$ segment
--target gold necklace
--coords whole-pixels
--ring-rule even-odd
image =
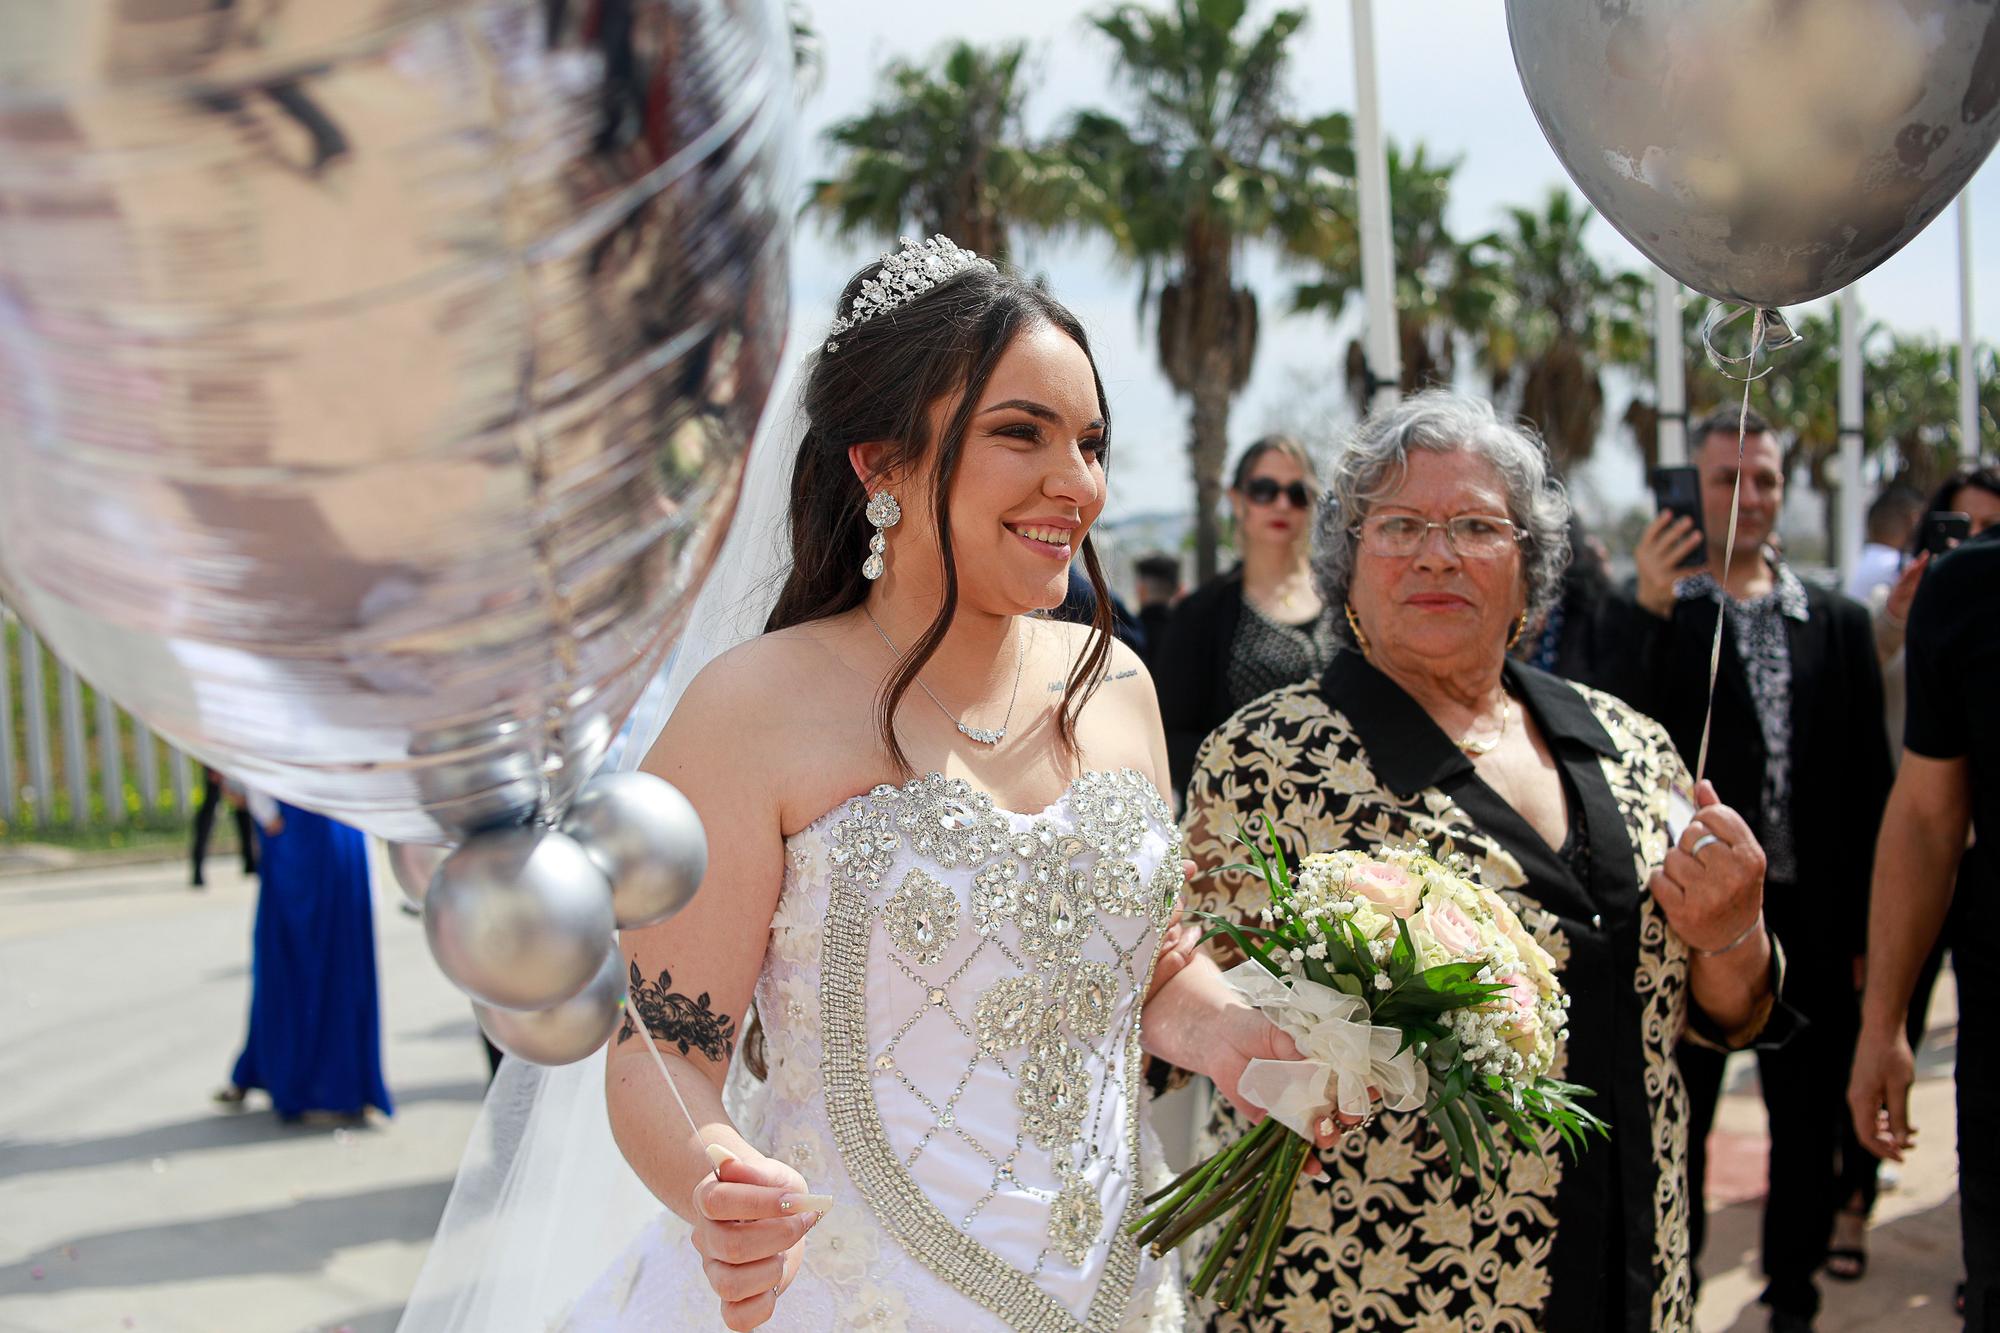
[[[1457,748],[1470,757],[1479,757],[1491,752],[1505,738],[1513,709],[1511,696],[1503,695],[1503,705],[1498,732],[1489,738],[1475,741],[1469,733],[1455,742]]]

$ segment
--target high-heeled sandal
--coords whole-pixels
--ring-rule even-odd
[[[1861,1241],[1853,1245],[1829,1245],[1824,1266],[1828,1277],[1845,1282],[1858,1282],[1865,1277],[1868,1265],[1868,1254],[1865,1241],[1869,1214],[1863,1210],[1842,1208],[1837,1215],[1836,1230],[1841,1217],[1858,1221]]]

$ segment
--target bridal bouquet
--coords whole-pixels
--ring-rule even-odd
[[[1551,960],[1500,896],[1476,882],[1462,856],[1441,862],[1422,847],[1311,855],[1292,873],[1273,833],[1267,850],[1239,835],[1265,882],[1272,902],[1254,926],[1210,916],[1208,937],[1228,936],[1247,957],[1225,977],[1249,1001],[1296,1041],[1303,1060],[1251,1060],[1238,1085],[1242,1097],[1270,1114],[1234,1144],[1151,1195],[1135,1230],[1139,1240],[1163,1254],[1220,1219],[1221,1235],[1191,1283],[1199,1296],[1223,1279],[1216,1300],[1229,1307],[1261,1301],[1299,1172],[1312,1151],[1316,1125],[1335,1108],[1350,1116],[1368,1115],[1372,1088],[1389,1111],[1421,1110],[1442,1139],[1452,1170],[1480,1182],[1485,1170],[1500,1171],[1505,1140],[1540,1155],[1537,1126],[1549,1126],[1573,1154],[1606,1124],[1577,1104],[1591,1090],[1547,1077],[1566,1029],[1568,1004]]]

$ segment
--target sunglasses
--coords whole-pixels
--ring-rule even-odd
[[[1259,477],[1248,482],[1243,489],[1244,496],[1254,505],[1265,506],[1272,504],[1282,495],[1288,500],[1292,507],[1303,510],[1309,508],[1313,504],[1314,494],[1302,481],[1293,481],[1282,486],[1270,477]]]

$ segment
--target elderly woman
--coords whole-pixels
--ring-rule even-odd
[[[1767,1024],[1776,991],[1777,956],[1761,922],[1762,852],[1741,817],[1690,778],[1662,727],[1612,698],[1509,659],[1508,648],[1556,592],[1567,557],[1568,504],[1540,443],[1475,399],[1429,391],[1365,422],[1342,456],[1317,518],[1315,569],[1323,599],[1339,611],[1345,644],[1321,679],[1277,690],[1242,708],[1208,739],[1197,761],[1185,824],[1198,907],[1244,917],[1264,906],[1260,882],[1233,869],[1232,833],[1268,813],[1300,853],[1418,841],[1464,853],[1557,959],[1574,1005],[1562,1076],[1597,1090],[1592,1106],[1613,1128],[1578,1158],[1518,1156],[1487,1195],[1450,1175],[1441,1143],[1420,1114],[1384,1114],[1328,1155],[1327,1175],[1300,1188],[1265,1309],[1214,1314],[1211,1328],[1275,1330],[1375,1329],[1672,1330],[1691,1328],[1685,1096],[1672,1055],[1684,1028],[1727,1048],[1746,1044]],[[1225,1106],[1210,1127],[1224,1141],[1244,1128]]]

